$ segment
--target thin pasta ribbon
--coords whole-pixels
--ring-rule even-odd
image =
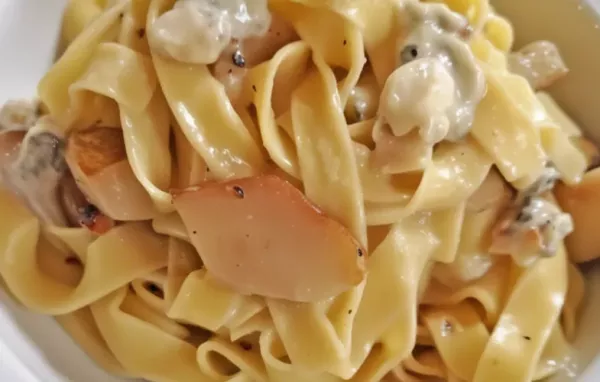
[[[213,77],[206,66],[185,64],[169,60],[153,53],[152,58],[159,80],[167,101],[181,128],[192,145],[201,155],[214,175],[219,179],[246,177],[262,171],[265,164],[260,150],[231,104],[222,85]],[[151,4],[147,24],[148,29],[156,19],[172,2],[163,0],[153,0]]]
[[[6,191],[0,191],[0,205],[3,211],[12,210],[11,218],[3,218],[0,228],[0,252],[2,256],[0,263],[0,272],[9,289],[29,308],[36,311],[55,315],[68,313],[84,307],[142,275],[165,266],[166,260],[166,239],[156,236],[146,223],[132,223],[121,226],[91,243],[87,249],[85,266],[79,282],[71,286],[44,273],[37,263],[37,257],[41,257],[50,262],[65,262],[64,258],[55,252],[61,252],[46,239],[38,221]],[[33,285],[27,280],[38,280]]]

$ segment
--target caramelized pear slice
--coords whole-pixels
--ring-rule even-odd
[[[127,159],[122,130],[114,128],[100,127],[93,127],[88,129],[73,132],[69,137],[66,154],[66,160],[79,188],[94,205],[107,216],[115,220],[128,221],[151,219],[158,215],[151,198],[137,179]]]
[[[337,295],[360,283],[365,278],[365,262],[366,252],[344,226],[327,216],[306,199],[303,194],[289,183],[273,175],[260,176],[217,183],[208,183],[201,186],[174,193],[174,204],[187,229],[193,245],[199,253],[207,269],[214,277],[238,292],[301,302],[315,302]]]

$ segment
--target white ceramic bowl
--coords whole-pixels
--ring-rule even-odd
[[[497,10],[511,19],[516,29],[517,46],[538,39],[547,39],[557,42],[571,71],[568,80],[561,81],[551,92],[566,110],[596,141],[600,142],[600,19],[600,0],[536,0],[491,0]],[[60,382],[65,381],[84,382],[113,382],[118,380],[104,373],[89,359],[52,319],[25,311],[0,290],[0,381],[15,382]],[[67,0],[0,0],[0,104],[9,98],[30,97],[35,94],[36,84],[53,60],[62,9]],[[587,302],[580,325],[579,336],[575,344],[582,367],[588,365],[577,380],[584,382],[600,381],[600,279],[600,264],[587,268],[588,289]]]

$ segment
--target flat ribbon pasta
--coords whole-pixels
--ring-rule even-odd
[[[289,109],[293,90],[295,89],[308,68],[310,53],[309,47],[303,42],[296,42],[290,44],[278,51],[272,59],[252,69],[249,74],[249,79],[256,87],[254,99],[262,140],[271,158],[278,166],[289,174],[298,178],[300,174],[296,149],[292,140],[280,128],[275,119]]]
[[[409,354],[415,344],[417,325],[416,311],[418,294],[418,281],[422,276],[427,263],[438,248],[444,248],[453,238],[453,232],[436,232],[437,213],[430,214],[424,213],[411,216],[394,225],[384,241],[375,249],[370,260],[370,270],[362,299],[358,308],[352,341],[351,363],[356,366],[363,364],[352,380],[361,381],[377,381]],[[380,350],[373,351],[374,347]]]
[[[210,382],[211,378],[202,373],[195,360],[196,350],[194,346],[162,330],[158,327],[144,321],[121,310],[121,306],[129,293],[126,288],[122,288],[90,305],[91,310],[101,332],[111,350],[127,370],[140,377],[160,381],[189,381]],[[161,362],[148,362],[149,359],[157,359],[156,356]]]
[[[542,147],[538,129],[513,100],[507,83],[503,82],[509,80],[517,84],[525,82],[525,80],[512,75],[489,69],[485,73],[488,84],[487,92],[476,111],[471,134],[492,157],[499,170],[507,181],[514,182],[524,178],[534,180],[544,169],[546,157]]]
[[[71,114],[69,89],[72,83],[76,81],[86,69],[88,63],[91,59],[99,43],[114,40],[118,32],[120,16],[130,2],[121,0],[116,5],[93,21],[72,43],[39,83],[38,88],[39,97],[49,111],[62,127],[70,126]]]
[[[205,65],[193,65],[180,63],[165,58],[152,52],[153,63],[166,99],[182,130],[192,145],[203,158],[217,179],[236,178],[258,174],[265,165],[261,151],[240,118],[235,112],[225,92],[223,85],[216,80]],[[147,24],[148,29],[172,2],[165,0],[153,0],[151,4]]]
[[[70,88],[72,103],[78,109],[85,107],[77,96],[80,91],[90,91],[114,99],[118,105],[128,159],[136,178],[144,187],[160,211],[172,211],[170,195],[166,191],[171,183],[171,157],[168,145],[170,130],[168,108],[161,93],[156,90],[157,82],[150,58],[121,45],[110,43],[105,43],[98,46],[85,73]]]
[[[362,36],[358,27],[338,13],[342,9],[334,7],[308,7],[294,4],[286,3],[284,7],[278,7],[278,1],[273,1],[274,10],[279,12],[279,14],[291,21],[302,40],[310,46],[315,55],[322,57],[327,66],[345,69],[347,73],[339,86],[339,101],[344,109],[352,90],[358,81],[364,65],[366,61]]]
[[[432,281],[422,300],[422,304],[426,306],[429,305],[437,306],[458,304],[463,301],[471,299],[480,303],[484,310],[485,314],[485,324],[490,328],[496,325],[504,305],[503,298],[506,292],[505,280],[507,276],[509,268],[507,262],[501,261],[494,265],[482,278],[455,290],[449,288],[436,281]]]
[[[432,334],[435,345],[440,355],[444,359],[444,363],[451,372],[460,379],[468,381],[472,380],[480,358],[489,339],[489,332],[474,308],[467,301],[454,305],[450,305],[431,308],[426,308],[422,314],[427,327]]]
[[[1,191],[0,196],[1,211],[12,211],[6,218],[2,219],[0,229],[0,272],[9,289],[27,307],[36,311],[55,315],[68,313],[88,305],[99,298],[119,288],[137,277],[165,266],[167,261],[165,239],[155,235],[146,223],[131,223],[115,228],[89,245],[86,256],[86,262],[81,279],[76,286],[67,285],[63,280],[57,280],[44,273],[37,264],[38,257],[52,262],[53,252],[60,251],[44,238],[39,222],[6,191]],[[53,261],[64,261],[59,256]],[[16,255],[20,261],[14,261]],[[37,280],[33,284],[28,280]]]
[[[408,203],[396,204],[366,203],[367,221],[369,225],[381,225],[393,223],[416,211],[425,211],[435,209],[449,208],[468,199],[482,183],[491,167],[490,157],[473,141],[468,139],[462,142],[452,143],[443,143],[434,151],[432,161],[424,170],[423,176],[417,189]]]
[[[333,73],[318,56],[312,55],[317,69],[313,69],[292,96],[291,105],[291,114],[301,173],[307,197],[331,216],[349,228],[356,238],[365,245],[367,240],[361,192],[356,163],[353,154],[350,137],[345,129],[344,117]],[[275,325],[291,359],[303,369],[329,371],[339,375],[349,375],[349,367],[339,363],[348,355],[354,314],[362,292],[362,284],[336,298],[333,302],[321,303],[327,305],[331,304],[333,312],[327,317],[322,306],[306,304],[294,304],[282,301],[268,300],[269,309],[274,317]],[[319,358],[302,349],[314,343],[320,343],[326,347]],[[308,322],[312,322],[311,337],[297,338],[301,326],[305,326]],[[331,162],[335,157],[336,167],[328,168],[326,164]],[[327,365],[336,365],[333,369],[327,370]]]
[[[563,305],[567,287],[567,266],[566,253],[562,245],[554,257],[537,262],[520,277],[510,296],[480,360],[473,381],[504,381],[508,380],[521,381],[531,380],[535,371],[535,366],[540,357],[544,346],[559,315]],[[533,309],[537,314],[528,314]]]

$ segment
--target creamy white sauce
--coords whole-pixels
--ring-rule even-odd
[[[178,0],[172,9],[160,16],[151,27],[148,35],[150,44],[156,52],[182,62],[197,64],[210,64],[216,62],[232,40],[241,40],[266,34],[271,22],[271,15],[268,9],[266,0],[255,0],[251,1],[237,0]]]
[[[523,77],[529,82],[532,87],[537,90],[549,86],[554,82],[568,73],[568,68],[563,60],[557,47],[554,43],[547,41],[538,41],[527,45],[517,52],[510,54],[508,61],[510,71]]]
[[[552,190],[560,176],[560,174],[552,164],[548,163],[539,177],[529,188],[520,192],[517,197],[515,204],[520,207],[519,213],[516,215],[507,232],[515,234],[515,241],[519,233],[534,230],[539,232],[540,236],[540,251],[539,255],[546,256],[551,256],[555,254],[559,244],[567,235],[573,231],[573,222],[570,215],[561,211],[555,204],[540,196]],[[526,265],[533,261],[536,257],[531,257],[522,263]]]
[[[34,127],[29,130],[21,143],[18,156],[8,163],[5,162],[0,170],[0,183],[20,197],[39,218],[45,223],[63,226],[66,222],[59,199],[58,186],[68,168],[64,159],[64,141],[56,134],[48,117],[44,117],[38,121]]]
[[[542,236],[542,242],[541,255],[548,256],[554,255],[557,249],[559,244],[567,235],[573,231],[573,222],[570,215],[561,211],[556,205],[549,201],[538,197],[533,197],[527,201],[514,223],[513,222],[512,228],[520,231],[538,229]]]
[[[153,24],[148,33],[149,42],[155,52],[182,62],[196,64],[208,64],[216,61],[231,40],[232,28],[230,21],[226,13],[208,3],[204,4],[190,1],[178,1],[173,9],[160,16]]]
[[[405,4],[405,12],[408,18],[409,35],[400,40],[397,54],[399,67],[387,80],[380,104],[380,113],[390,125],[395,134],[405,134],[413,128],[419,128],[424,139],[432,143],[445,139],[456,141],[463,138],[468,132],[473,122],[475,109],[485,93],[485,81],[483,73],[464,38],[465,33],[468,29],[468,24],[463,17],[449,10],[447,6],[440,4],[431,4],[409,1]],[[409,113],[403,117],[395,109],[399,109]],[[420,106],[421,102],[428,102],[427,106]]]
[[[10,100],[4,104],[0,110],[0,130],[26,130],[35,124],[38,117],[38,112],[39,104],[37,101],[27,100]]]
[[[148,34],[149,42],[155,52],[182,62],[196,64],[214,64],[211,68],[213,74],[224,86],[230,100],[235,104],[240,97],[247,71],[251,68],[271,58],[281,47],[297,38],[294,28],[282,19],[272,17],[266,0],[178,0],[173,8],[162,15],[154,22]]]
[[[190,2],[200,6],[206,6],[206,4],[218,9],[222,12],[226,13],[231,25],[231,34],[232,38],[240,40],[256,36],[264,35],[267,31],[271,23],[271,14],[268,8],[268,0],[179,0],[178,3],[185,2]]]
[[[449,264],[445,264],[441,263],[437,264],[433,271],[433,277],[441,283],[449,287],[460,287],[467,283],[472,282],[481,278],[490,270],[493,265],[492,256],[486,253],[464,253],[458,255],[453,263]]]
[[[379,114],[389,125],[395,136],[402,136],[407,134],[417,125],[421,136],[426,142],[433,144],[440,141],[448,135],[451,123],[447,111],[455,102],[455,81],[444,65],[434,58],[425,58],[408,63],[392,73],[385,83],[380,100]]]
[[[560,174],[556,168],[553,165],[547,164],[542,173],[538,179],[523,193],[526,196],[537,196],[542,194],[553,189],[555,185],[557,180],[560,178]]]

